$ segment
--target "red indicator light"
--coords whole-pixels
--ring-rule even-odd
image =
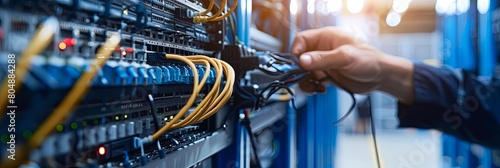
[[[134,48],[127,48],[125,51],[128,53],[130,53],[134,52]]]
[[[77,40],[74,38],[66,38],[61,42],[64,42],[68,47],[72,47],[76,45],[77,44]]]
[[[98,148],[98,154],[102,156],[104,156],[106,153],[106,148],[103,146],[102,146]]]

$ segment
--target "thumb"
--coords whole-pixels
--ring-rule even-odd
[[[299,57],[301,67],[305,70],[310,70],[308,71],[317,70],[322,70],[341,69],[345,67],[351,63],[352,62],[352,58],[346,48],[351,48],[349,47],[345,47],[343,46],[336,49],[327,51],[317,51],[307,52],[303,54]]]

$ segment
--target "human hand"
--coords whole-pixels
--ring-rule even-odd
[[[334,79],[334,84],[354,93],[367,93],[376,90],[384,91],[394,95],[404,101],[411,101],[413,91],[412,87],[413,83],[413,64],[409,60],[384,53],[373,47],[361,41],[357,40],[352,36],[338,28],[331,27],[327,27],[318,29],[308,30],[298,33],[291,48],[292,54],[296,55],[300,55],[300,65],[305,70],[313,71],[307,78],[299,83],[301,89],[307,92],[325,92],[324,82],[319,84],[316,82],[328,76]],[[394,87],[395,84],[401,84],[402,88]],[[400,95],[396,92],[401,92],[406,95]],[[411,94],[411,98],[407,97]]]

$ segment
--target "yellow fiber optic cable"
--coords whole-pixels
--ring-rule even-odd
[[[200,104],[197,106],[195,110],[181,121],[177,123],[174,123],[174,128],[176,124],[177,125],[183,124],[187,122],[193,118],[197,116],[198,111],[205,106],[211,101],[211,97],[214,95],[209,93],[210,94],[207,94]],[[208,61],[204,60],[199,60],[195,61],[191,61],[196,64],[202,63],[205,64],[206,68],[206,72],[209,72],[210,70],[210,66]],[[202,89],[205,82],[208,77],[209,73],[205,73],[202,80],[198,86],[197,86],[200,90]]]
[[[9,88],[15,91],[19,91],[22,85],[22,81],[25,77],[32,62],[33,58],[42,52],[51,42],[53,38],[55,33],[59,31],[59,23],[56,17],[49,17],[43,23],[39,25],[30,42],[17,61],[15,72],[13,87],[9,87],[9,78],[6,76],[2,83],[1,89],[2,93],[0,95],[0,108],[5,108],[7,104],[8,100],[8,92]],[[0,116],[0,120],[3,116],[3,112]]]
[[[208,7],[205,11],[198,13],[199,16],[202,16],[208,14],[212,9],[215,3],[215,0],[210,0],[210,3]]]
[[[224,65],[226,72],[227,70],[226,81],[227,81],[225,86],[223,90],[223,92],[226,91],[225,94],[221,94],[224,96],[219,100],[216,100],[216,102],[219,102],[213,109],[205,114],[199,121],[204,120],[216,113],[217,111],[221,109],[230,98],[232,94],[235,81],[235,73],[233,68],[227,63],[223,61],[219,61]]]
[[[75,84],[65,97],[54,110],[51,114],[39,127],[28,141],[26,145],[19,153],[15,160],[6,165],[12,164],[12,167],[17,167],[21,165],[25,161],[29,158],[29,152],[33,149],[39,147],[45,139],[54,129],[73,109],[77,105],[81,99],[89,89],[89,85],[92,80],[98,71],[109,58],[109,56],[113,53],[120,42],[120,36],[117,34],[112,34],[107,40],[103,46],[98,49],[95,60],[88,70],[85,70],[82,75]]]
[[[193,72],[194,80],[193,88],[193,92],[183,108],[175,115],[173,119],[156,132],[150,137],[151,140],[155,140],[159,138],[168,130],[172,127],[172,125],[185,115],[185,114],[191,107],[195,101],[200,90],[198,87],[199,82],[197,69],[193,63],[185,57],[176,55],[167,54],[165,55],[167,59],[171,59],[181,61],[185,63],[189,66],[190,66]]]
[[[221,5],[221,6],[217,12],[211,16],[210,17],[206,16],[196,16],[193,18],[193,22],[196,23],[202,23],[207,22],[216,18],[220,15],[221,15],[224,10],[225,5],[226,7],[227,0],[222,0]]]
[[[213,85],[212,89],[210,91],[203,100],[197,107],[193,112],[194,116],[192,117],[188,117],[183,120],[180,122],[173,125],[172,128],[178,128],[186,126],[190,124],[192,124],[199,120],[199,116],[200,118],[203,114],[203,111],[207,111],[214,103],[218,103],[213,100],[215,100],[217,96],[218,98],[220,84],[222,75],[220,66],[213,60],[210,58],[205,56],[197,57],[201,59],[194,59],[193,57],[187,56],[188,59],[193,60],[193,62],[197,62],[201,60],[205,60],[209,62],[213,65],[215,70],[216,70],[216,80]],[[209,72],[208,70],[206,74],[210,73]]]
[[[231,15],[231,13],[233,13],[236,8],[238,4],[238,0],[234,0],[234,2],[232,6],[229,11],[222,16],[219,16],[213,19],[208,18],[210,19],[207,20],[212,21],[219,21]]]

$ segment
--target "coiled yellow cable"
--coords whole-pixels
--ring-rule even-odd
[[[195,66],[191,61],[186,58],[182,56],[176,55],[167,54],[165,58],[170,59],[181,61],[187,64],[192,69],[194,78],[193,92],[183,108],[175,115],[173,119],[161,128],[156,132],[149,138],[146,139],[148,139],[155,140],[161,137],[167,131],[171,128],[174,123],[175,123],[185,115],[185,114],[191,107],[195,101],[200,90],[201,89],[197,86],[199,85],[198,73]]]
[[[178,128],[186,126],[190,124],[196,123],[203,114],[204,111],[206,111],[212,107],[214,103],[216,103],[216,98],[220,96],[219,90],[221,81],[222,79],[222,69],[221,64],[217,62],[217,60],[204,56],[202,56],[195,58],[188,56],[187,57],[188,59],[193,60],[193,62],[199,61],[200,59],[203,60],[207,60],[213,65],[215,70],[216,70],[216,80],[213,85],[212,89],[198,106],[193,112],[194,113],[194,117],[189,118],[185,118],[184,120],[180,122],[175,124],[172,128]]]
[[[188,64],[193,70],[195,83],[193,86],[193,92],[184,107],[165,125],[159,130],[153,134],[150,138],[145,138],[147,139],[146,143],[153,141],[159,138],[169,130],[186,126],[206,119],[214,114],[224,106],[231,97],[235,80],[235,74],[233,69],[229,64],[217,59],[199,55],[191,56],[183,56],[166,54],[167,59],[174,59]],[[197,83],[198,73],[195,69],[194,64],[205,64],[207,70],[202,80],[204,84],[205,76],[209,74],[210,65],[212,65],[216,72],[216,80],[211,90],[193,112],[183,119],[181,119],[192,106],[196,98],[203,86]],[[226,76],[226,83],[221,92],[219,88],[222,81],[222,71]]]

